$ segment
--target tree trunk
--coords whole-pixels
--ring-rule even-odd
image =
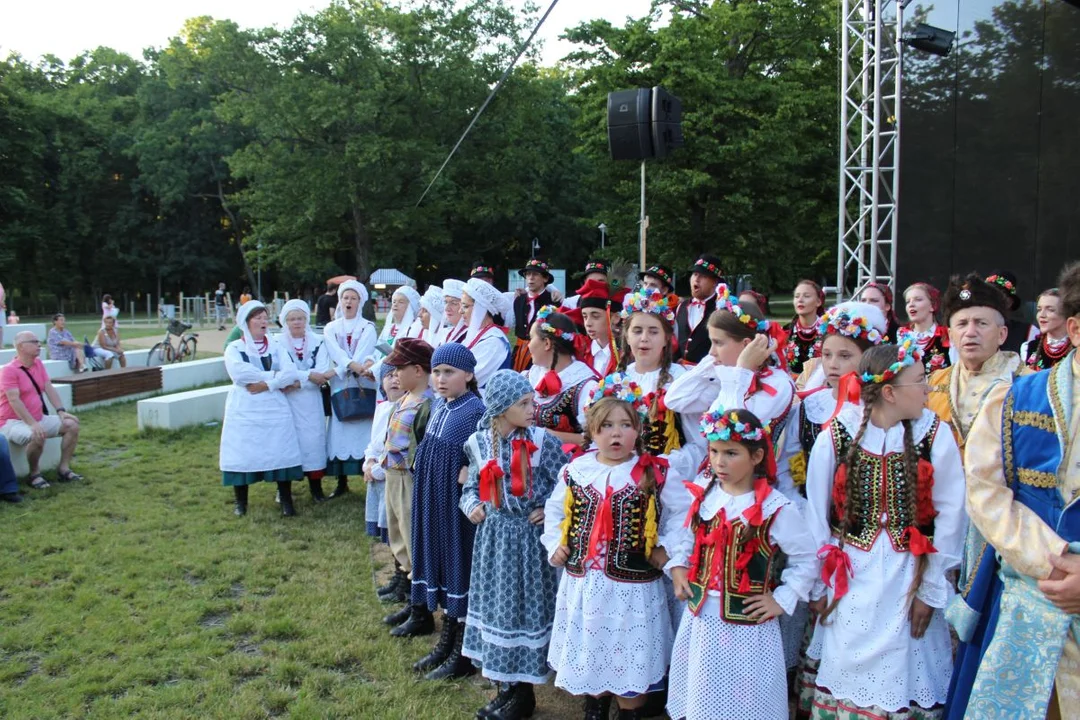
[[[366,283],[370,277],[371,271],[371,243],[370,238],[364,226],[360,209],[354,201],[352,211],[354,230],[354,247],[356,267],[356,276],[360,282]]]
[[[243,236],[239,217],[232,210],[227,200],[221,175],[215,162],[211,160],[210,164],[216,185],[218,200],[222,209],[228,216],[233,237],[242,261],[243,266],[248,282],[248,286],[254,291],[257,287],[256,277],[245,256],[242,240]]]

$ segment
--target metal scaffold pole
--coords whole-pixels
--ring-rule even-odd
[[[837,265],[837,287],[841,299],[856,297],[867,284],[873,282],[894,286],[896,270],[900,147],[900,116],[903,4],[887,0],[842,0],[840,144],[838,260]]]

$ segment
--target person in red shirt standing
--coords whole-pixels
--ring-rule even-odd
[[[26,446],[31,486],[37,489],[49,488],[49,484],[40,472],[39,463],[47,438],[62,437],[61,458],[57,471],[57,479],[62,482],[81,480],[81,476],[71,470],[70,465],[78,441],[79,423],[77,418],[66,410],[40,359],[41,341],[30,332],[23,331],[15,336],[16,357],[0,370],[0,432],[13,444]],[[55,414],[50,414],[44,402],[46,397],[55,409]]]

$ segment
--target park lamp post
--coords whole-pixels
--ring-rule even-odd
[[[601,235],[601,250],[605,249],[606,239],[606,234],[607,228],[606,224],[602,223],[597,227],[600,231]]]

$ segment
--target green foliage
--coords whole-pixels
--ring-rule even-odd
[[[598,223],[609,225],[610,255],[636,260],[638,177],[636,165],[608,159],[605,126],[606,93],[615,89],[662,84],[684,100],[686,147],[666,161],[649,163],[650,257],[682,267],[704,249],[719,253],[731,273],[754,273],[759,285],[782,287],[831,265],[835,233],[837,2],[717,0],[655,1],[652,14],[617,27],[603,21],[583,24],[568,33],[579,49],[559,69],[537,67],[535,54],[524,57],[422,203],[424,190],[536,20],[499,2],[337,0],[321,11],[300,16],[286,29],[243,30],[231,21],[194,17],[165,47],[146,50],[142,62],[102,47],[66,63],[50,56],[34,65],[14,56],[0,64],[0,260],[20,270],[2,278],[18,310],[48,312],[66,302],[91,311],[100,292],[111,292],[122,306],[144,294],[203,292],[225,278],[234,292],[264,270],[266,287],[293,290],[343,272],[365,276],[377,267],[398,266],[424,283],[460,273],[476,257],[505,270],[520,265],[537,237],[542,255],[571,270],[597,251]]]

